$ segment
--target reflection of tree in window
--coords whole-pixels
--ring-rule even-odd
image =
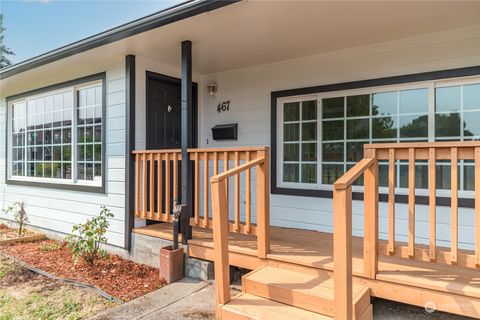
[[[453,113],[449,114],[436,114],[435,119],[435,129],[437,137],[457,137],[461,135],[460,128],[461,130],[460,124],[461,122],[459,113]],[[466,129],[467,123],[464,121],[462,126],[464,130],[464,136],[473,136],[474,134],[470,130]]]
[[[400,127],[401,137],[427,137],[428,135],[428,115],[422,115],[424,116],[419,116],[406,124]]]

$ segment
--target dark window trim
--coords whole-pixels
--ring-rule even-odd
[[[79,78],[48,86],[13,95],[6,98],[7,107],[6,114],[6,132],[5,136],[6,140],[6,155],[5,159],[6,163],[5,169],[6,181],[6,185],[14,185],[66,190],[95,193],[106,193],[106,187],[106,130],[107,123],[106,118],[106,72],[103,72]],[[9,147],[8,143],[9,139],[9,103],[12,101],[24,98],[30,96],[68,87],[71,87],[98,80],[102,80],[102,185],[100,186],[76,185],[78,184],[40,182],[36,181],[23,181],[12,179],[11,180],[8,174],[9,162]],[[73,106],[74,110],[77,107],[76,100],[74,97],[75,102]],[[75,165],[72,161],[72,165]]]
[[[395,85],[416,82],[428,81],[480,75],[480,66],[471,66],[462,68],[403,75],[372,79],[309,87],[300,88],[271,92],[271,193],[275,194],[299,196],[329,198],[333,198],[333,192],[329,190],[300,189],[279,187],[277,185],[277,102],[279,98],[304,95],[364,88],[391,85]],[[459,198],[459,207],[474,208],[474,199],[464,198]],[[444,197],[437,197],[437,205],[442,206],[450,206],[450,198]],[[416,204],[428,204],[428,196],[416,196]],[[401,203],[408,203],[408,196],[404,195],[396,195],[396,202]],[[363,193],[359,192],[353,192],[353,199],[358,200],[363,199]],[[386,194],[379,194],[379,201],[385,202],[388,201]]]

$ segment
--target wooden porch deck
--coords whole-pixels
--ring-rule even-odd
[[[424,307],[427,302],[434,301],[438,310],[480,318],[480,270],[438,263],[433,263],[383,255],[379,255],[378,273],[375,280],[363,278],[363,238],[354,237],[352,243],[352,266],[354,277],[354,283],[368,285],[371,289],[372,296]],[[265,265],[275,266],[308,273],[326,273],[330,274],[333,269],[333,234],[297,229],[271,227],[270,234],[271,248],[266,259],[257,258],[257,242],[255,236],[235,233],[229,233],[229,258],[231,265],[253,270]],[[214,261],[213,244],[213,234],[211,229],[193,227],[193,239],[189,240],[188,256]],[[142,228],[134,229],[135,233],[171,240],[172,236],[172,227],[170,223],[161,223]]]

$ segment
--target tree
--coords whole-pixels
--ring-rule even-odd
[[[12,64],[8,57],[9,56],[15,55],[13,51],[9,48],[7,48],[4,44],[4,37],[3,33],[6,29],[3,26],[3,14],[0,14],[0,69],[4,68]]]

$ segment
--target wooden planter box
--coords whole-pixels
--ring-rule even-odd
[[[168,285],[169,284],[178,281],[184,277],[184,255],[183,248],[179,248],[173,251],[173,246],[168,246],[160,249],[160,277],[164,279]]]
[[[0,245],[3,245],[8,244],[14,242],[27,242],[41,240],[46,239],[46,236],[43,234],[34,234],[32,235],[31,235],[15,238],[0,240]]]

